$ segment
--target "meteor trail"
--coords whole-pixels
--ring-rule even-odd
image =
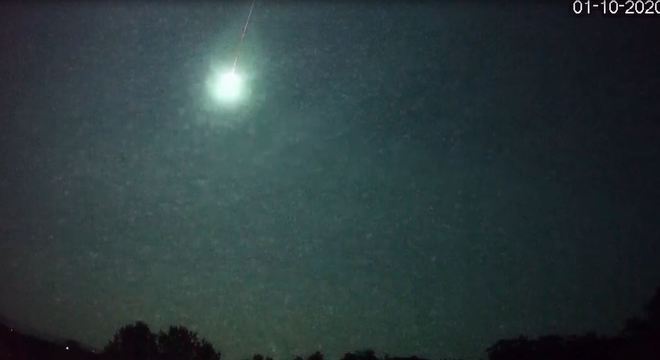
[[[241,46],[246,35],[255,4],[256,0],[252,0],[248,15],[245,23],[242,29],[239,41],[237,45],[235,58],[231,70],[217,73],[209,80],[209,88],[214,98],[227,104],[234,104],[241,100],[244,96],[243,85],[243,80],[237,70],[240,54]]]
[[[242,30],[239,42],[237,48],[237,53],[233,63],[232,72],[235,72],[238,62],[240,55],[240,53],[241,45],[247,32],[247,31],[256,0],[253,0],[250,7],[246,22]]]

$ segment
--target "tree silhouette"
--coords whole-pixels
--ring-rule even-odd
[[[626,342],[623,352],[627,358],[652,359],[660,359],[660,287],[658,287],[650,301],[644,306],[645,314],[645,318],[634,317],[627,320],[623,329],[622,334]]]
[[[652,328],[657,332],[660,328],[660,287],[656,288],[655,293],[649,302],[645,305],[645,311],[649,322]]]
[[[149,328],[144,322],[139,321],[134,324],[124,326],[117,331],[110,342],[106,346],[103,353],[113,359],[138,360],[156,360],[158,355],[157,350],[156,338]]]
[[[552,360],[556,359],[567,360],[626,360],[630,359],[641,360],[655,360],[660,359],[660,288],[657,288],[654,295],[644,308],[646,317],[642,318],[635,317],[628,319],[620,336],[604,337],[591,333],[584,335],[561,336],[553,335],[531,340],[523,336],[515,339],[507,339],[499,341],[487,350],[490,360]]]
[[[309,356],[308,356],[307,360],[324,360],[324,356],[323,355],[320,351],[317,351],[315,352]]]
[[[644,320],[637,317],[633,317],[626,320],[624,328],[622,332],[623,336],[630,337],[635,337],[642,336],[647,333],[651,332],[651,328],[649,322]]]
[[[158,350],[161,360],[220,360],[220,354],[216,352],[212,345],[204,339],[198,339],[197,334],[182,326],[170,326],[167,332],[161,331],[158,336]]]
[[[195,347],[199,342],[195,333],[190,331],[184,327],[180,326],[170,326],[167,332],[161,331],[158,336],[158,350],[163,360],[193,360],[195,353]]]
[[[375,355],[375,351],[371,349],[368,349],[364,350],[356,351],[352,353],[345,353],[342,359],[343,360],[379,360],[379,358]],[[390,358],[389,355],[386,355],[385,359],[404,359],[402,358]]]
[[[623,333],[631,336],[651,333],[652,332],[658,332],[660,329],[660,286],[655,291],[655,293],[649,302],[644,307],[646,317],[642,319],[638,317],[627,319]]]
[[[196,350],[196,360],[221,360],[221,353],[215,350],[211,343],[202,338],[201,344]]]
[[[104,356],[111,359],[132,360],[220,360],[221,354],[215,351],[214,347],[204,339],[198,339],[197,334],[181,326],[169,328],[167,332],[161,331],[157,336],[151,332],[148,326],[143,322],[138,321],[134,324],[127,325],[118,330],[103,351]]]

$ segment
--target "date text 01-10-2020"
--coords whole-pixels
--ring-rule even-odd
[[[573,14],[580,15],[600,14],[605,15],[660,15],[660,0],[575,0],[572,5]]]

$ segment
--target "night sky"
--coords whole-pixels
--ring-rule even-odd
[[[258,0],[242,47],[238,66],[250,89],[241,103],[230,108],[211,99],[206,82],[215,67],[231,65],[251,2],[137,2],[129,4],[81,2],[0,6],[0,315],[34,331],[102,347],[119,327],[141,318],[157,331],[171,324],[184,325],[211,341],[227,360],[237,360],[257,352],[280,359],[321,350],[332,360],[345,352],[367,348],[395,355],[476,357],[497,340],[522,334],[616,332],[627,317],[637,314],[660,282],[660,129],[658,17],[573,16],[570,4],[490,6],[480,2],[431,3],[270,2]]]

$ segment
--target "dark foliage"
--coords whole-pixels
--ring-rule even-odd
[[[270,357],[264,357],[263,355],[259,354],[254,354],[252,358],[252,360],[274,360]]]
[[[144,322],[139,321],[134,324],[127,325],[119,329],[105,348],[103,353],[111,358],[126,360],[156,360],[158,357],[156,337]]]
[[[122,328],[114,335],[113,339],[106,347],[103,353],[108,359],[135,360],[141,359],[168,360],[220,360],[220,353],[216,352],[212,345],[204,339],[198,339],[197,334],[181,326],[171,326],[166,333],[162,331],[157,336],[150,331],[147,325],[141,322],[137,322],[133,325],[128,325]]]
[[[194,360],[196,349],[201,346],[196,334],[183,327],[177,326],[171,326],[166,333],[161,331],[158,336],[158,351],[162,360]]]
[[[55,343],[22,334],[12,327],[0,324],[0,359],[24,360],[33,359],[48,360],[52,359],[89,360],[220,360],[221,356],[208,341],[198,338],[196,333],[181,326],[172,326],[167,330],[154,334],[145,323],[139,321],[120,328],[105,348],[101,355],[87,349],[78,342],[71,340]],[[604,337],[592,333],[568,336],[550,335],[532,339],[522,336],[517,338],[500,340],[487,349],[489,360],[660,360],[660,287],[649,302],[644,308],[644,316],[629,319],[618,336]],[[380,359],[372,349],[343,354],[342,360],[427,360],[417,357],[390,357],[389,354]],[[324,356],[319,350],[308,356],[305,360],[324,360]],[[254,354],[251,360],[274,360],[259,354]],[[304,360],[300,355],[293,360]]]
[[[404,357],[392,357],[386,354],[382,359],[377,357],[375,351],[370,349],[358,351],[351,353],[345,353],[341,360],[427,360],[427,359],[416,357],[418,356]],[[455,359],[443,358],[437,360],[459,360]]]
[[[550,335],[531,340],[523,336],[513,339],[500,340],[487,350],[490,360],[622,360],[660,360],[660,288],[658,288],[651,300],[645,307],[645,318],[632,318],[627,321],[624,328],[619,336],[609,337],[600,337],[594,334],[566,336]]]
[[[320,351],[317,351],[315,352],[309,356],[308,356],[307,360],[324,360],[324,356],[323,355]]]
[[[360,351],[356,351],[352,353],[348,353],[344,354],[342,360],[379,360],[376,356],[374,351],[370,349],[366,350]]]
[[[204,339],[202,339],[199,346],[196,350],[196,359],[201,360],[221,360],[221,353],[216,351],[211,343]]]

